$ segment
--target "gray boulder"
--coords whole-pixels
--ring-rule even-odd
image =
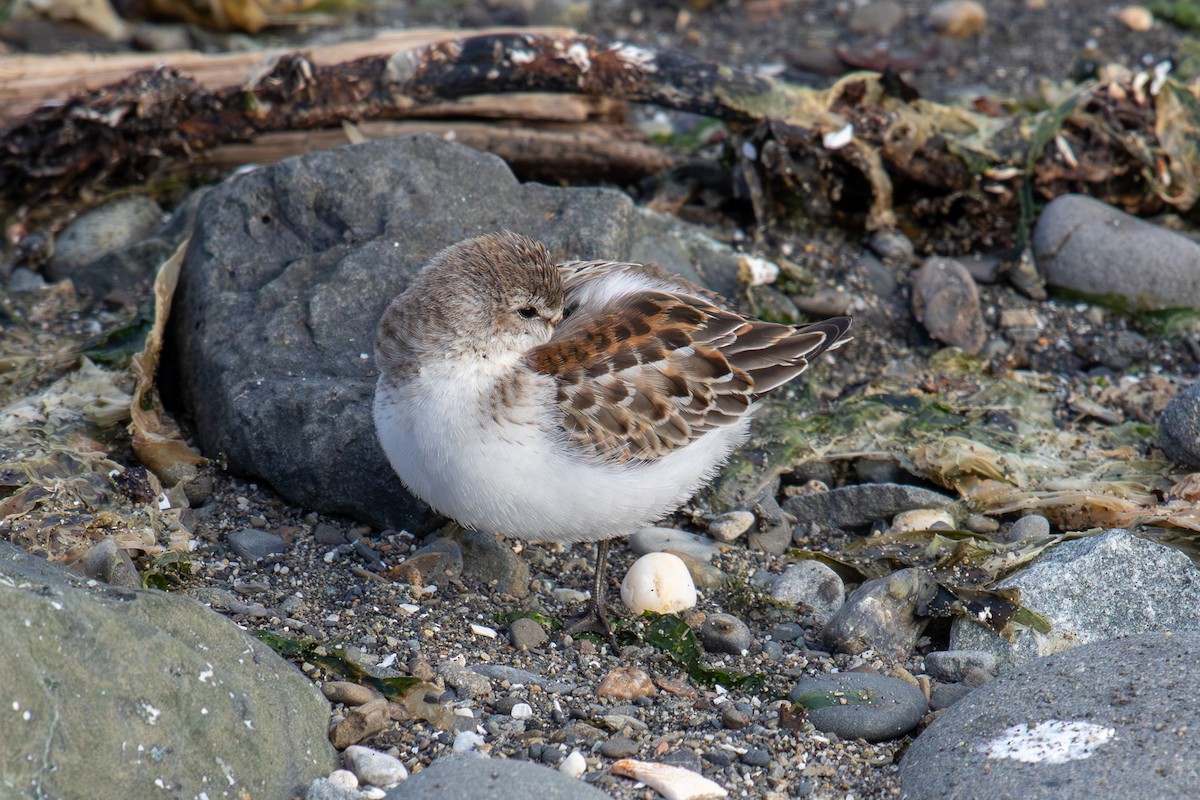
[[[386,800],[442,800],[446,798],[461,800],[528,800],[535,797],[541,800],[609,800],[609,795],[577,779],[541,765],[508,759],[495,759],[473,754],[440,757],[427,768],[418,772],[387,792]]]
[[[6,717],[0,728],[0,785],[4,796],[112,799],[136,797],[289,798],[335,766],[335,755],[326,738],[330,710],[324,698],[300,672],[227,620],[193,600],[168,593],[112,587],[91,581],[0,541],[0,700]]]
[[[1021,631],[1011,642],[968,620],[957,619],[951,629],[950,650],[982,650],[996,655],[1000,672],[1030,660],[1081,645],[1144,632],[1200,630],[1200,572],[1183,552],[1134,536],[1120,528],[1091,537],[1064,542],[1043,554],[1033,565],[1009,576],[997,584],[998,588],[1019,587],[1022,604],[1050,619],[1053,628],[1046,635],[1032,630]]]
[[[542,240],[557,258],[613,258],[655,262],[724,294],[737,291],[735,255],[698,231],[635,207],[625,194],[607,189],[566,189],[519,183],[501,160],[427,135],[383,140],[306,155],[232,178],[205,194],[197,210],[195,231],[183,267],[172,321],[171,358],[178,365],[183,397],[205,454],[223,456],[232,470],[264,479],[293,503],[326,512],[348,514],[374,523],[420,531],[432,526],[432,514],[403,490],[376,442],[370,411],[376,376],[372,355],[375,329],[383,309],[430,257],[446,246],[473,235],[507,228]]]
[[[971,800],[1009,798],[1028,800],[1070,800],[1076,798],[1102,798],[1106,800],[1181,799],[1200,797],[1200,766],[1192,756],[1200,746],[1200,727],[1195,724],[1195,698],[1200,692],[1200,675],[1194,667],[1200,658],[1200,632],[1188,631],[1171,634],[1147,634],[1085,646],[1036,660],[971,692],[946,709],[910,746],[899,766],[903,796],[909,800]]]
[[[1179,234],[1135,217],[1094,199],[1079,195],[1064,195],[1047,204],[1035,225],[1033,243],[1036,263],[1047,284],[1091,295],[1121,298],[1134,310],[1157,310],[1179,307],[1200,308],[1200,244]]]

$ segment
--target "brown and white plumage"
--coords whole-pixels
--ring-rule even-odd
[[[759,396],[793,379],[807,368],[810,359],[837,343],[850,325],[847,317],[800,328],[747,319],[718,305],[720,298],[683,281],[640,265],[605,262],[574,262],[558,266],[564,277],[567,309],[578,302],[577,310],[555,329],[550,341],[530,352],[524,361],[535,371],[555,378],[557,404],[570,441],[584,453],[619,462],[652,460],[687,445],[716,427],[738,424]],[[620,292],[604,298],[603,285],[623,276],[629,282]],[[632,276],[642,276],[648,285],[639,286]],[[594,291],[584,296],[590,282]]]
[[[383,314],[376,339],[376,360],[380,373],[373,410],[378,437],[395,471],[414,494],[465,526],[533,541],[606,541],[660,518],[686,501],[744,439],[757,398],[798,376],[816,356],[842,343],[851,321],[843,317],[797,328],[739,316],[721,297],[653,267],[615,262],[552,263],[542,244],[508,231],[467,240],[440,252]]]

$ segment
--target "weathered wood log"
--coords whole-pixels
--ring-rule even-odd
[[[591,123],[552,130],[501,126],[477,122],[399,121],[372,121],[359,124],[356,129],[362,139],[376,139],[416,133],[429,133],[453,140],[471,148],[495,154],[505,160],[519,178],[554,184],[593,181],[627,184],[670,169],[679,161],[661,148],[628,138],[628,130],[622,126]],[[262,134],[251,143],[219,146],[208,155],[207,164],[223,172],[248,163],[271,163],[296,154],[330,148],[355,141],[342,130],[322,129],[314,131],[291,131]]]
[[[136,72],[167,66],[189,76],[202,86],[212,91],[245,84],[255,76],[269,70],[277,59],[293,51],[289,48],[269,48],[256,51],[211,54],[189,51],[101,54],[76,53],[0,56],[0,126],[10,124],[45,103],[61,104],[72,96],[119,82]],[[392,54],[462,37],[462,30],[422,28],[384,31],[368,38],[311,47],[306,50],[307,57],[316,66],[334,65],[365,57]],[[587,103],[585,98],[566,98],[559,101],[559,113],[575,115],[570,119],[583,121],[577,114]],[[485,116],[489,103],[494,107],[501,98],[480,97],[472,100],[480,107],[471,116]],[[573,31],[563,28],[527,29],[523,32],[557,36],[573,35]],[[512,28],[479,29],[477,36],[514,32]],[[451,103],[446,108],[447,114],[452,112],[457,104]],[[521,117],[520,113],[507,113],[508,117]]]
[[[1200,110],[1193,90],[1167,79],[1134,76],[1122,81],[1085,86],[1048,112],[997,117],[889,94],[889,82],[870,72],[848,76],[826,91],[805,88],[683,54],[601,42],[586,36],[507,33],[436,42],[416,49],[320,67],[302,54],[288,54],[250,84],[209,91],[174,70],[155,70],[83,95],[61,106],[39,109],[7,130],[0,159],[2,197],[26,202],[70,192],[90,183],[122,184],[139,179],[165,159],[189,158],[223,144],[248,141],[263,132],[331,127],[343,121],[411,118],[430,105],[474,95],[519,92],[563,92],[643,102],[718,117],[733,125],[735,166],[762,222],[799,203],[804,211],[875,229],[900,223],[935,227],[934,243],[953,251],[981,243],[1002,247],[1020,240],[1036,199],[1077,190],[1140,213],[1192,208],[1200,194]]]

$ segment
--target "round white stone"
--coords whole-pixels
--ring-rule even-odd
[[[673,613],[695,607],[697,600],[695,585],[684,562],[675,555],[668,553],[650,553],[638,559],[630,568],[622,582],[621,597],[627,608],[635,614],[651,611],[660,614]]]

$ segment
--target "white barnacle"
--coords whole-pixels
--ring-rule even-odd
[[[530,63],[534,61],[536,57],[535,53],[529,50],[515,49],[510,52],[510,60],[515,64],[522,65]]]
[[[656,72],[655,53],[647,49],[624,43],[615,45],[612,49],[620,59],[630,66],[635,66],[649,72]]]
[[[581,72],[587,72],[591,66],[591,60],[589,55],[587,46],[581,42],[575,42],[569,46],[566,52],[566,59],[577,66]]]

